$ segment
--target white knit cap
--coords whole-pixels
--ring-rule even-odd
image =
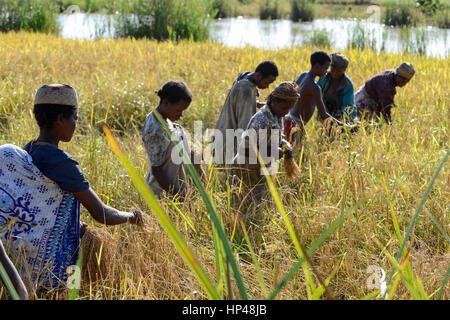
[[[62,84],[52,84],[48,85],[45,85],[38,89],[35,98],[35,105],[45,104],[58,105],[62,105],[78,107],[78,96],[76,90],[72,87],[68,85]]]
[[[411,63],[407,62],[404,62],[396,68],[396,74],[404,78],[409,80],[410,79],[414,76],[415,72],[414,68]]]

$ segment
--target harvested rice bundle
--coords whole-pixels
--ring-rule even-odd
[[[293,181],[299,178],[300,174],[300,170],[298,166],[293,157],[292,150],[287,144],[283,144],[282,148],[284,152],[283,161],[284,159],[284,166],[286,174],[289,179],[289,180]]]
[[[115,253],[115,249],[117,246],[117,240],[113,238],[113,236],[104,229],[87,226],[80,244],[83,256],[82,259],[83,264],[82,268],[83,278],[88,281],[96,281],[106,277],[110,273],[113,260]]]

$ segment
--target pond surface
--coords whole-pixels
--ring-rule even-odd
[[[327,38],[333,49],[341,50],[353,45],[373,47],[378,53],[382,50],[387,52],[398,53],[406,51],[425,54],[429,56],[447,58],[450,52],[450,29],[440,29],[435,27],[395,28],[376,23],[352,20],[317,19],[309,23],[295,23],[289,20],[280,20],[264,21],[254,18],[243,18],[239,17],[216,20],[211,23],[210,39],[231,47],[241,47],[250,46],[267,49],[278,49],[305,45],[314,37]],[[68,15],[61,15],[57,18],[61,26],[60,32],[63,38],[84,39],[91,40],[102,37],[108,39],[114,37],[114,25],[112,15],[75,13]]]

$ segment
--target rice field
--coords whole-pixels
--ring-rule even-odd
[[[231,208],[229,194],[222,184],[223,174],[210,168],[209,180],[205,188],[222,223],[238,265],[245,291],[250,299],[265,299],[299,259],[304,248],[309,248],[337,219],[341,222],[277,294],[276,299],[329,299],[321,283],[323,279],[335,299],[381,299],[379,292],[369,284],[374,268],[381,267],[392,281],[387,283],[388,299],[450,299],[450,288],[447,282],[450,257],[449,242],[450,174],[448,161],[442,167],[410,233],[410,224],[437,167],[449,148],[450,98],[448,88],[450,68],[448,60],[409,55],[377,54],[369,50],[348,49],[342,52],[350,59],[348,73],[357,88],[374,74],[409,60],[414,66],[417,74],[406,87],[398,89],[393,125],[362,129],[353,135],[341,134],[332,141],[325,137],[320,123],[313,119],[308,125],[300,179],[292,184],[281,171],[274,182],[280,202],[267,199],[260,224],[247,226],[248,242],[237,241],[234,225],[238,213]],[[163,42],[123,39],[108,41],[65,40],[57,36],[22,32],[0,33],[0,144],[13,143],[22,147],[39,133],[32,114],[33,96],[43,83],[67,83],[77,88],[80,99],[80,117],[73,141],[59,145],[78,161],[92,187],[106,204],[122,210],[141,210],[146,216],[146,226],[142,229],[129,225],[107,227],[96,224],[84,208],[81,220],[105,230],[116,243],[109,272],[96,282],[83,281],[76,299],[207,299],[211,297],[183,258],[172,240],[133,183],[130,174],[116,155],[101,128],[103,122],[109,127],[125,157],[142,179],[148,173],[148,163],[140,136],[145,117],[158,103],[155,91],[169,79],[183,79],[194,92],[194,100],[179,122],[190,132],[194,121],[201,120],[205,129],[214,127],[229,88],[239,71],[252,71],[261,60],[272,59],[279,65],[280,76],[270,88],[260,91],[262,100],[278,82],[295,79],[298,73],[309,69],[309,57],[314,49],[309,47],[270,51],[252,48],[229,48],[210,42]],[[160,201],[161,206],[213,284],[219,298],[242,298],[241,289],[233,276],[229,280],[217,257],[224,254],[217,244],[217,236],[201,194],[193,188],[187,202]],[[399,266],[394,260],[406,235],[409,239]],[[51,292],[38,298],[51,299],[62,298]],[[0,300],[7,297],[4,287],[0,287]]]

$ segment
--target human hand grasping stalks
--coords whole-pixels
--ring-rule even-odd
[[[288,178],[292,181],[298,179],[300,175],[300,170],[298,166],[293,157],[293,152],[292,147],[290,143],[284,140],[282,143],[282,148],[284,163],[285,171]]]
[[[140,211],[134,210],[136,211],[132,211],[133,217],[129,219],[129,223],[134,224],[140,227],[144,227],[145,226],[145,222],[143,218],[142,214]]]

